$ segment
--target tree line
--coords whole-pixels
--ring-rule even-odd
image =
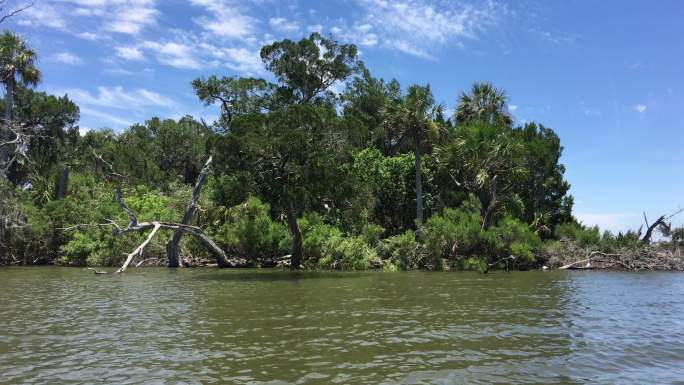
[[[116,234],[108,224],[127,221],[115,190],[136,215],[162,223],[177,221],[187,210],[187,202],[209,156],[214,160],[203,192],[185,225],[196,227],[212,238],[236,266],[272,266],[284,263],[294,268],[481,269],[513,263],[517,268],[530,268],[546,262],[548,253],[570,241],[604,249],[633,245],[641,240],[637,232],[614,235],[583,226],[572,215],[573,201],[560,159],[563,149],[558,135],[550,128],[536,122],[518,124],[508,110],[507,93],[488,82],[479,82],[458,95],[453,116],[435,98],[429,85],[413,84],[403,88],[398,81],[375,78],[359,57],[356,45],[339,43],[316,33],[297,41],[287,39],[264,46],[259,54],[271,79],[215,75],[194,80],[191,85],[202,103],[220,106],[220,114],[211,125],[187,115],[179,120],[153,118],[119,132],[103,129],[78,134],[79,107],[67,96],[50,95],[34,90],[41,78],[34,52],[21,37],[7,30],[0,38],[0,74],[7,94],[2,103],[6,114],[0,135],[0,263],[98,265],[118,265],[135,246],[147,238],[141,233]],[[208,252],[196,238],[181,241],[182,264],[190,265],[208,259]],[[151,240],[139,260],[165,264],[163,241]],[[672,242],[681,242],[682,229],[668,229]],[[332,91],[343,83],[343,92]]]

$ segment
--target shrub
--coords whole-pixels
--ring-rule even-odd
[[[496,257],[501,258],[511,255],[516,256],[516,263],[526,265],[535,262],[534,251],[541,246],[541,240],[536,233],[531,230],[529,226],[512,217],[507,216],[496,226],[487,231],[493,235],[496,247],[495,250]]]
[[[469,258],[461,259],[458,263],[458,268],[462,270],[483,272],[488,269],[486,259],[479,257],[471,257]]]
[[[371,223],[367,223],[362,227],[360,236],[361,235],[366,242],[371,245],[376,245],[380,242],[381,238],[385,231],[384,227]]]
[[[442,263],[443,259],[454,259],[460,256],[485,256],[491,248],[491,241],[481,229],[479,210],[464,204],[461,209],[444,209],[441,215],[432,216],[426,223],[423,229],[423,240],[428,254],[423,267],[430,268],[438,268]]]
[[[216,240],[240,256],[256,261],[258,260],[275,258],[287,254],[291,243],[291,238],[285,225],[272,219],[269,214],[270,208],[268,204],[255,197],[250,197],[246,202],[226,209],[223,221],[218,228],[212,230],[212,234]]]
[[[578,242],[583,246],[599,245],[601,238],[598,226],[588,228],[575,222],[570,222],[556,226],[555,230],[555,234],[558,239],[572,240]]]
[[[420,265],[421,259],[420,246],[415,239],[415,234],[411,231],[406,231],[405,233],[385,239],[379,245],[380,254],[384,259],[388,260],[390,264],[402,270],[406,270],[418,268]]]
[[[330,268],[348,270],[361,270],[368,269],[372,263],[376,263],[377,255],[374,249],[369,246],[361,236],[353,236],[351,237],[332,237],[327,240],[325,244],[325,256],[319,260],[319,266],[323,268]]]
[[[308,213],[298,221],[303,237],[303,252],[305,264],[310,264],[317,265],[320,258],[324,257],[326,244],[329,239],[342,237],[342,232],[335,227],[324,223],[323,219],[318,213]]]

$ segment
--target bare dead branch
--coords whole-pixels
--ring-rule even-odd
[[[654,230],[660,226],[664,226],[666,229],[670,225],[664,221],[666,221],[683,212],[684,212],[684,208],[681,208],[668,215],[666,214],[661,215],[656,221],[649,225],[645,211],[643,214],[647,229],[646,232],[640,242],[647,244],[651,242],[652,235]]]
[[[12,17],[13,17],[31,7],[36,4],[36,0],[32,0],[26,5],[16,9],[0,17],[0,23],[1,23]],[[1,12],[6,4],[4,1],[0,10]]]
[[[129,216],[130,222],[126,229],[129,229],[137,226],[137,218],[135,214],[125,203],[122,199],[121,194],[121,190],[119,186],[116,190],[115,195],[115,199],[124,212]]]

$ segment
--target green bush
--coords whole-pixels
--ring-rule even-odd
[[[372,225],[365,228],[364,235],[356,236],[346,236],[337,228],[326,223],[320,215],[315,213],[308,213],[298,221],[303,235],[303,246],[304,262],[306,266],[330,269],[361,270],[379,263],[376,252],[369,244],[367,239],[379,238],[382,229]]]
[[[268,204],[255,197],[250,197],[246,202],[226,209],[223,221],[215,228],[211,232],[215,240],[239,256],[256,261],[279,257],[288,253],[291,243],[291,238],[285,225],[272,219],[269,214],[270,208]]]
[[[328,224],[324,223],[323,219],[318,213],[308,213],[298,221],[303,237],[303,249],[304,263],[310,265],[317,265],[319,260],[324,257],[326,250],[326,245],[329,239],[333,238],[337,239],[342,237],[342,232],[337,228]]]
[[[488,268],[487,263],[485,259],[480,257],[472,257],[468,258],[462,259],[458,261],[458,268],[461,270],[485,272]]]
[[[377,245],[381,240],[382,236],[385,232],[385,229],[381,226],[371,223],[367,223],[362,227],[360,236],[361,235],[365,241],[370,245]]]
[[[426,223],[423,229],[423,240],[428,254],[423,267],[432,268],[438,268],[444,259],[453,259],[464,256],[485,256],[492,248],[491,241],[482,230],[479,212],[476,206],[467,204],[458,209],[445,208],[440,215],[432,216]]]
[[[556,238],[561,239],[576,241],[583,246],[587,246],[600,245],[601,237],[598,227],[589,227],[589,228],[575,222],[569,222],[556,226],[555,233]]]
[[[536,233],[531,230],[529,226],[512,217],[506,216],[500,223],[488,230],[489,236],[495,240],[495,257],[502,258],[512,255],[516,257],[516,264],[528,265],[535,261],[534,251],[538,249],[542,244],[541,240]]]
[[[415,234],[411,231],[406,231],[405,233],[385,239],[379,245],[379,252],[384,259],[388,260],[390,264],[402,270],[408,270],[418,268],[421,262],[421,246],[415,241]]]
[[[361,270],[368,269],[373,264],[377,263],[377,255],[374,249],[368,245],[362,237],[358,236],[350,237],[332,237],[327,240],[324,247],[325,253],[324,257],[319,260],[319,267],[348,270]]]

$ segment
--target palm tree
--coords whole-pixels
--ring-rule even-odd
[[[521,145],[512,138],[511,132],[512,128],[502,125],[492,124],[482,121],[476,121],[472,123],[457,127],[449,142],[435,149],[435,160],[441,165],[439,179],[453,181],[457,188],[475,194],[481,203],[481,217],[483,230],[489,228],[493,221],[495,212],[504,202],[518,207],[520,199],[516,195],[511,193],[514,182],[527,171],[520,165]]]
[[[0,81],[4,84],[6,93],[5,102],[5,117],[8,121],[12,120],[12,110],[14,102],[14,94],[18,83],[28,86],[34,86],[41,80],[41,74],[35,65],[37,58],[36,52],[29,47],[25,40],[10,31],[5,31],[0,37]]]
[[[406,95],[399,103],[390,103],[384,110],[386,125],[395,129],[399,132],[403,141],[411,140],[415,157],[415,180],[416,202],[416,219],[417,225],[421,224],[423,219],[422,184],[421,166],[422,144],[440,135],[441,127],[435,122],[435,118],[442,113],[442,106],[436,103],[429,86],[410,85]]]
[[[491,123],[498,123],[511,124],[512,120],[507,107],[507,96],[503,90],[495,88],[490,82],[482,82],[474,84],[469,92],[463,92],[459,97],[455,118],[458,123],[466,123],[476,121],[485,121]]]

